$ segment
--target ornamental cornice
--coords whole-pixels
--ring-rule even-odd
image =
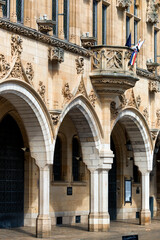
[[[145,77],[149,79],[154,80],[160,81],[160,77],[155,75],[155,74],[152,73],[144,69],[138,68],[136,70],[136,74],[139,76]]]
[[[77,45],[64,41],[53,36],[46,35],[34,29],[28,28],[28,27],[11,22],[5,19],[0,19],[0,28],[11,32],[14,33],[39,41],[52,46],[58,47],[70,52],[84,56],[89,58],[91,55],[89,51]]]

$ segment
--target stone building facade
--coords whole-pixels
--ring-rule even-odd
[[[158,215],[160,208],[160,153],[159,149],[160,141],[159,131],[160,127],[159,85],[160,27],[159,21],[160,9],[160,0],[154,0],[47,0],[8,0],[4,1],[0,0],[0,227],[36,226],[37,237],[47,237],[50,233],[51,225],[60,224],[76,224],[81,223],[88,224],[89,231],[107,231],[110,227],[110,220],[139,218],[140,224],[149,224],[152,217]],[[145,41],[139,53],[134,67],[128,64],[133,50],[125,45],[130,32],[132,46],[136,44],[140,38]]]

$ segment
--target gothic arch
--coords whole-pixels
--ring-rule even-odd
[[[112,128],[113,129],[116,123],[119,121],[124,125],[130,138],[132,144],[134,155],[135,163],[141,170],[146,171],[151,171],[152,169],[153,149],[153,145],[151,136],[149,128],[144,118],[141,114],[140,112],[133,108],[127,108],[121,112],[116,119]]]
[[[8,100],[17,110],[22,120],[28,136],[30,152],[32,157],[36,159],[36,163],[39,167],[43,167],[47,164],[53,164],[53,134],[51,122],[45,106],[41,99],[38,95],[33,89],[33,88],[24,82],[17,80],[9,80],[0,84],[0,96]]]

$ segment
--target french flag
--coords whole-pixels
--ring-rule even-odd
[[[140,50],[140,49],[142,46],[145,40],[141,41],[141,38],[138,42],[138,44],[137,44],[133,47],[134,51],[131,56],[131,58],[129,62],[130,65],[133,66],[135,62],[137,55],[137,54]]]

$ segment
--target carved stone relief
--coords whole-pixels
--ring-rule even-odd
[[[78,57],[74,60],[76,61],[76,66],[77,74],[78,74],[82,73],[83,75],[84,71],[84,58],[82,57]]]
[[[45,103],[45,96],[46,88],[42,81],[40,81],[39,84],[38,92],[41,97]]]
[[[31,63],[27,63],[26,74],[26,75],[30,81],[32,81],[34,76],[34,71]]]
[[[66,83],[63,88],[62,91],[62,93],[65,99],[69,101],[69,99],[70,101],[73,96],[71,92],[70,91],[69,85],[70,84]]]
[[[155,0],[147,0],[147,20],[145,20],[149,23],[150,23],[154,24],[159,22],[158,17],[158,5],[157,5]]]
[[[51,120],[52,118],[53,125],[57,125],[59,121],[60,116],[60,112],[50,112]]]
[[[143,111],[143,115],[147,122],[148,122],[149,118],[149,114],[147,106]]]
[[[79,95],[77,94],[81,94],[85,96],[86,97],[88,97],[87,94],[84,83],[83,78],[82,77],[81,80],[76,94]]]
[[[6,62],[5,58],[3,54],[0,54],[0,79],[4,77],[6,75],[10,68],[10,64]]]
[[[11,38],[11,52],[12,58],[14,55],[14,57],[21,54],[23,49],[22,46],[22,40],[20,36],[18,35],[12,35]]]
[[[125,98],[125,94],[121,94],[123,95],[119,95],[119,99],[121,103],[120,109],[121,108],[123,108],[127,105],[128,101],[126,97]]]
[[[125,8],[130,7],[132,3],[132,1],[130,0],[117,0],[117,7],[122,8],[122,9]]]
[[[116,118],[118,114],[118,109],[116,107],[116,103],[113,101],[112,101],[110,106],[111,114],[111,120],[117,119]]]
[[[91,90],[91,91],[88,97],[90,102],[91,102],[91,104],[94,108],[95,106],[95,102],[97,98],[96,94],[95,94],[94,90]]]

